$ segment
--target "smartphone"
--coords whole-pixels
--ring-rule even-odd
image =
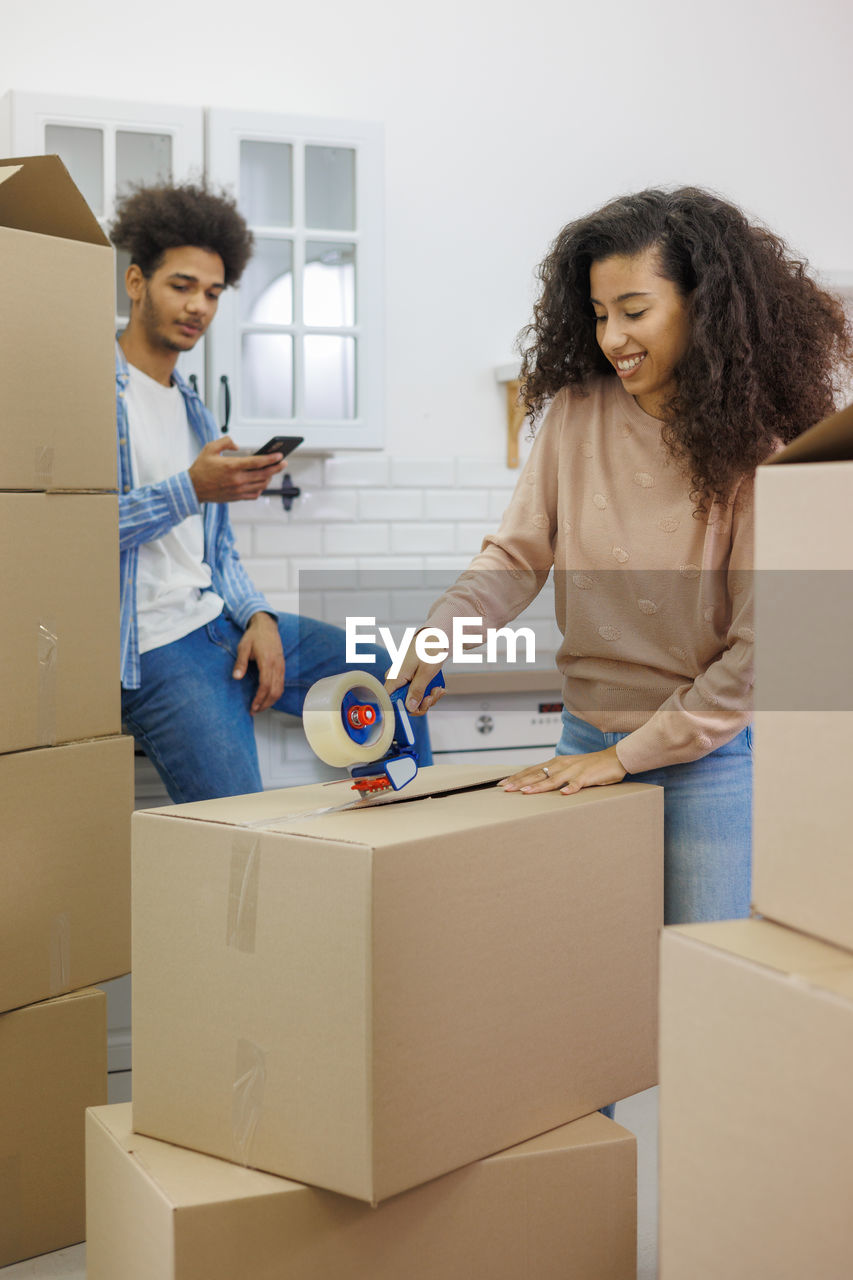
[[[226,451],[225,457],[238,457],[261,456],[276,453],[280,453],[287,456],[304,441],[304,437],[288,436],[274,436],[258,449],[246,448],[239,448]]]
[[[295,436],[274,436],[261,447],[255,451],[254,456],[263,455],[274,453],[281,453],[286,456],[296,448],[303,442],[304,438]]]

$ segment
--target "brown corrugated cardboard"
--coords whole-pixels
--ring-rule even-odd
[[[849,778],[850,745],[853,740],[853,516],[853,406],[812,429],[774,457],[772,464],[759,468],[756,481],[756,695],[753,902],[759,913],[853,950],[853,859],[849,856],[853,826],[853,792]]]
[[[116,737],[0,756],[0,809],[3,824],[0,859],[0,1010],[7,1010],[121,975],[130,968],[130,817],[133,807],[133,741],[128,737]]]
[[[133,1052],[135,1123],[140,1132],[369,1201],[378,1201],[654,1084],[657,942],[662,900],[662,791],[636,784],[587,789],[575,796],[508,794],[492,786],[499,769],[429,768],[391,802],[333,811],[353,796],[346,782],[150,811],[134,817],[134,1007]]]
[[[848,1280],[853,1273],[853,1220],[850,1213],[850,1189],[853,1184],[853,1092],[850,1081],[853,1052],[853,958],[849,953],[767,921],[752,920],[664,929],[661,974],[660,1197],[660,1280],[750,1280],[763,1276],[777,1280]]]
[[[590,1116],[397,1197],[375,1209],[340,1196],[239,1167],[131,1133],[131,1104],[93,1109],[87,1115],[87,1276],[93,1280],[258,1280],[281,1276],[291,1280],[506,1280],[632,1280],[635,1275],[636,1187],[635,1140],[626,1130],[599,1115]]]
[[[3,659],[0,669],[0,752],[15,751],[82,739],[113,735],[120,732],[118,525],[116,496],[109,495],[0,493],[0,543],[5,549],[0,565],[0,643]]]
[[[104,1105],[107,1095],[106,997],[102,991],[89,989],[0,1015],[0,1267],[72,1244],[84,1239],[84,1123],[86,1107]]]
[[[108,241],[57,155],[0,161],[0,347],[3,353],[0,398],[0,490],[116,490],[116,470],[114,344],[114,254]]]

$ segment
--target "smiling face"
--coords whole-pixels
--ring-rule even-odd
[[[590,268],[590,290],[598,344],[625,387],[645,412],[657,418],[664,418],[664,406],[677,390],[676,368],[687,349],[690,331],[687,301],[673,282],[661,275],[657,249],[650,249],[634,256],[615,255],[595,261]]]
[[[222,258],[216,253],[193,245],[167,249],[158,267],[147,279],[135,263],[127,270],[126,286],[132,302],[131,325],[144,339],[150,350],[178,353],[189,350],[196,345],[216,314],[219,298],[225,287],[225,272]]]

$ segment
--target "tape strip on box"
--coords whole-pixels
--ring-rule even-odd
[[[265,1055],[258,1045],[248,1040],[242,1039],[237,1041],[235,1063],[235,1074],[232,1097],[232,1132],[236,1162],[248,1167],[253,1140],[263,1105],[266,1080],[266,1066]]]
[[[50,446],[36,446],[34,457],[34,468],[35,484],[37,488],[47,491],[52,489],[54,465],[54,448]]]
[[[227,918],[226,944],[242,952],[255,953],[260,863],[259,836],[252,837],[240,831],[233,839],[232,846]]]
[[[52,746],[56,744],[57,734],[57,680],[58,658],[58,631],[56,618],[44,617],[40,621],[36,640],[38,661],[38,691],[37,730],[39,745]]]

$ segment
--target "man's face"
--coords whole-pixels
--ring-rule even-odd
[[[147,280],[137,266],[133,265],[128,269],[126,281],[128,293],[133,302],[132,320],[141,326],[151,348],[180,353],[192,349],[209,326],[217,310],[219,298],[225,287],[224,263],[218,254],[196,246],[183,246],[165,251],[161,264]]]

